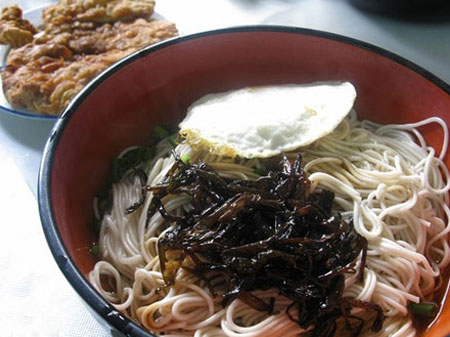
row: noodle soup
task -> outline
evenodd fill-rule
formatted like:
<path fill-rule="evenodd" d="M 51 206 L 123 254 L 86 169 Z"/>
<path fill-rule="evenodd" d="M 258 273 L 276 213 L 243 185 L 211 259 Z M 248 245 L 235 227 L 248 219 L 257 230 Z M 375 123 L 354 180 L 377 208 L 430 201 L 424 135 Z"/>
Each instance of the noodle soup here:
<path fill-rule="evenodd" d="M 116 165 L 125 164 L 111 186 L 110 199 L 96 200 L 95 212 L 100 224 L 98 247 L 100 260 L 88 276 L 99 292 L 119 310 L 157 335 L 196 336 L 295 336 L 308 333 L 318 336 L 331 336 L 337 334 L 388 336 L 415 336 L 417 332 L 411 311 L 430 317 L 437 314 L 437 305 L 428 303 L 442 286 L 443 271 L 450 261 L 448 238 L 448 209 L 449 173 L 443 161 L 447 148 L 448 132 L 446 124 L 439 118 L 431 118 L 411 124 L 382 125 L 358 119 L 354 109 L 333 132 L 306 146 L 269 158 L 244 158 L 215 155 L 204 149 L 193 147 L 159 126 L 154 132 L 159 141 L 147 148 L 129 148 L 120 155 Z M 418 127 L 437 123 L 445 132 L 440 154 L 427 145 Z M 358 248 L 353 254 L 346 250 L 337 251 L 340 240 L 348 240 L 343 244 Z M 242 223 L 254 226 L 268 226 L 265 230 L 240 228 L 236 233 L 231 231 Z M 299 248 L 320 251 L 320 258 L 310 252 L 300 257 Z M 246 237 L 232 245 L 226 235 Z M 335 265 L 317 269 L 314 265 L 327 264 L 332 260 Z M 306 183 L 303 193 L 296 189 Z M 307 225 L 312 216 L 317 223 Z M 325 231 L 313 233 L 321 225 Z M 308 318 L 308 311 L 314 312 L 314 318 Z M 292 192 L 275 192 L 292 188 Z M 334 236 L 339 235 L 339 241 L 332 241 Z M 282 217 L 282 210 L 290 215 Z M 277 279 L 277 273 L 286 279 Z"/>

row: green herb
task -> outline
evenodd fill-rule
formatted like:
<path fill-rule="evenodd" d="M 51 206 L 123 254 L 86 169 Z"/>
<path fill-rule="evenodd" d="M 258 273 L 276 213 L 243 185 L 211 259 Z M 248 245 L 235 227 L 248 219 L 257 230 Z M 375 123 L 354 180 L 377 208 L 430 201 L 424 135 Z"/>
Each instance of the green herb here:
<path fill-rule="evenodd" d="M 155 144 L 164 139 L 168 140 L 172 147 L 176 146 L 178 141 L 176 132 L 177 132 L 176 128 L 169 125 L 158 125 L 153 130 L 151 146 L 145 146 L 137 147 L 125 153 L 122 157 L 113 159 L 111 163 L 110 171 L 106 181 L 105 187 L 97 195 L 98 202 L 97 203 L 98 211 L 100 218 L 111 208 L 111 197 L 110 193 L 112 185 L 113 184 L 121 180 L 129 170 L 136 168 L 136 171 L 144 175 L 149 173 L 151 159 L 155 157 L 156 149 Z M 92 224 L 94 232 L 98 237 L 101 225 L 101 220 L 95 219 Z M 98 248 L 95 244 L 90 251 L 94 254 L 98 254 Z M 139 205 L 132 205 L 133 209 Z"/>
<path fill-rule="evenodd" d="M 175 134 L 171 135 L 171 136 L 167 138 L 167 140 L 172 148 L 175 148 L 176 147 L 178 143 L 178 139 L 176 134 Z"/>
<path fill-rule="evenodd" d="M 255 167 L 257 168 L 253 168 L 255 169 L 253 170 L 255 174 L 262 176 L 267 174 L 267 172 L 265 168 L 263 167 Z"/>
<path fill-rule="evenodd" d="M 127 171 L 140 165 L 145 164 L 142 168 L 148 172 L 148 164 L 155 154 L 156 150 L 154 146 L 137 147 L 127 152 L 120 158 L 116 158 L 112 160 L 110 172 L 104 190 L 97 195 L 98 201 L 97 205 L 100 217 L 103 217 L 103 215 L 111 206 L 110 192 L 112 184 L 113 184 L 121 180 Z M 94 232 L 98 234 L 100 230 L 100 220 L 94 220 L 93 225 Z"/>
<path fill-rule="evenodd" d="M 152 167 L 151 163 L 152 164 L 153 163 L 149 160 L 148 160 L 143 169 L 146 174 L 150 174 L 149 173 Z"/>
<path fill-rule="evenodd" d="M 93 225 L 95 234 L 98 235 L 99 235 L 101 226 L 101 220 L 99 219 L 94 219 Z"/>
<path fill-rule="evenodd" d="M 94 244 L 91 248 L 90 250 L 92 254 L 96 255 L 97 257 L 99 254 L 99 246 L 96 244 Z"/>
<path fill-rule="evenodd" d="M 184 163 L 188 165 L 189 163 L 190 165 L 190 156 L 186 154 L 180 156 L 180 160 Z"/>
<path fill-rule="evenodd" d="M 436 316 L 438 312 L 438 306 L 436 303 L 430 302 L 423 302 L 419 303 L 409 302 L 408 308 L 413 315 L 415 315 L 427 318 L 432 318 Z"/>
<path fill-rule="evenodd" d="M 104 194 L 100 194 L 98 197 L 97 207 L 98 207 L 99 214 L 103 214 L 110 208 L 109 195 L 108 193 Z"/>
<path fill-rule="evenodd" d="M 155 147 L 138 147 L 126 153 L 123 157 L 119 158 L 113 159 L 112 163 L 111 176 L 111 183 L 118 182 L 128 170 L 139 165 L 141 163 L 149 161 L 154 156 L 155 152 Z"/>
<path fill-rule="evenodd" d="M 137 165 L 142 162 L 149 160 L 154 156 L 155 152 L 155 148 L 153 147 L 138 147 L 128 152 L 121 158 L 120 158 L 122 161 L 126 161 L 127 164 L 133 166 Z"/>
<path fill-rule="evenodd" d="M 110 183 L 113 183 L 118 181 L 119 180 L 120 180 L 122 168 L 121 170 L 121 160 L 117 158 L 114 158 L 112 162 L 111 169 L 111 179 Z"/>
<path fill-rule="evenodd" d="M 158 125 L 154 128 L 153 132 L 153 136 L 158 140 L 161 140 L 166 138 L 170 136 L 170 133 L 165 127 Z"/>

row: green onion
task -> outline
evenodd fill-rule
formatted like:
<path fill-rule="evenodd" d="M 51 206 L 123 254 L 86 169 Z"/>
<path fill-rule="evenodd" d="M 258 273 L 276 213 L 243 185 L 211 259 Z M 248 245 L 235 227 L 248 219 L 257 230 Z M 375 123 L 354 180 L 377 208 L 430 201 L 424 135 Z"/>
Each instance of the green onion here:
<path fill-rule="evenodd" d="M 255 169 L 253 170 L 255 174 L 262 176 L 267 174 L 266 169 L 263 167 L 255 167 L 257 168 L 253 168 Z"/>
<path fill-rule="evenodd" d="M 96 244 L 94 244 L 91 248 L 91 253 L 97 256 L 99 255 L 99 246 Z"/>
<path fill-rule="evenodd" d="M 114 158 L 112 162 L 111 171 L 111 183 L 117 182 L 120 179 L 121 175 L 121 170 L 120 168 L 121 166 L 120 161 L 121 163 L 120 159 L 116 158 Z"/>
<path fill-rule="evenodd" d="M 189 165 L 190 161 L 190 159 L 189 155 L 185 154 L 183 155 L 181 155 L 180 158 L 183 163 L 187 165 Z"/>
<path fill-rule="evenodd" d="M 118 182 L 128 170 L 139 165 L 140 164 L 148 161 L 154 157 L 156 151 L 154 147 L 138 147 L 128 152 L 122 157 L 113 159 L 112 163 L 111 172 L 110 185 L 113 183 Z"/>
<path fill-rule="evenodd" d="M 149 174 L 151 170 L 152 166 L 151 165 L 152 161 L 150 160 L 149 160 L 145 163 L 144 168 L 144 172 L 147 174 Z"/>
<path fill-rule="evenodd" d="M 167 140 L 172 148 L 175 148 L 177 146 L 177 142 L 176 135 L 174 134 L 167 138 Z"/>
<path fill-rule="evenodd" d="M 100 232 L 101 224 L 101 220 L 99 219 L 94 219 L 93 225 L 94 229 L 94 232 L 98 235 Z"/>
<path fill-rule="evenodd" d="M 100 214 L 103 214 L 109 207 L 108 195 L 105 196 L 99 197 L 98 205 L 98 209 Z"/>
<path fill-rule="evenodd" d="M 159 125 L 158 125 L 154 128 L 153 133 L 154 137 L 160 140 L 164 139 L 170 136 L 170 134 L 168 130 L 163 127 Z"/>
<path fill-rule="evenodd" d="M 155 148 L 153 147 L 138 147 L 134 149 L 129 151 L 121 158 L 120 158 L 124 165 L 128 166 L 127 169 L 140 163 L 141 162 L 146 161 L 150 159 L 154 156 L 155 152 Z"/>
<path fill-rule="evenodd" d="M 438 306 L 436 303 L 430 302 L 423 302 L 419 303 L 409 302 L 408 308 L 413 315 L 415 315 L 428 318 L 432 318 L 436 316 L 438 312 Z"/>

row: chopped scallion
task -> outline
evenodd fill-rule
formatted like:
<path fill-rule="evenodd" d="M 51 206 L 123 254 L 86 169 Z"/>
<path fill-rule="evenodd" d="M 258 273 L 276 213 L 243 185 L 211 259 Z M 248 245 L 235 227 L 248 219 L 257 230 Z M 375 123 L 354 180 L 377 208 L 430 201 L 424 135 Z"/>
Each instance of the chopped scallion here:
<path fill-rule="evenodd" d="M 91 250 L 91 253 L 97 256 L 99 255 L 99 246 L 96 244 L 92 246 L 90 252 Z"/>
<path fill-rule="evenodd" d="M 94 229 L 94 232 L 98 235 L 100 232 L 101 224 L 101 220 L 99 219 L 94 219 L 93 225 Z"/>
<path fill-rule="evenodd" d="M 428 318 L 432 318 L 436 316 L 438 312 L 438 306 L 436 303 L 430 302 L 424 302 L 418 303 L 410 302 L 408 306 L 409 309 L 412 314 L 415 315 Z"/>
<path fill-rule="evenodd" d="M 139 165 L 140 164 L 148 161 L 154 157 L 155 153 L 155 147 L 138 147 L 128 152 L 120 158 L 113 159 L 112 163 L 110 183 L 111 184 L 119 181 L 128 170 Z"/>
<path fill-rule="evenodd" d="M 145 165 L 144 168 L 144 172 L 147 174 L 149 174 L 150 170 L 151 170 L 152 166 L 151 167 L 152 161 L 150 160 L 148 160 Z"/>
<path fill-rule="evenodd" d="M 253 170 L 255 174 L 262 176 L 266 174 L 267 174 L 266 169 L 262 167 L 255 167 L 257 168 L 253 168 L 255 169 Z"/>
<path fill-rule="evenodd" d="M 176 135 L 171 135 L 171 136 L 167 138 L 167 140 L 172 148 L 175 148 L 177 145 Z"/>
<path fill-rule="evenodd" d="M 120 166 L 120 159 L 116 158 L 114 158 L 112 162 L 111 171 L 111 183 L 117 182 L 120 178 L 121 174 Z"/>
<path fill-rule="evenodd" d="M 181 155 L 180 158 L 180 159 L 183 163 L 188 165 L 190 162 L 190 156 L 186 154 L 185 155 Z"/>
<path fill-rule="evenodd" d="M 159 140 L 165 139 L 166 138 L 170 136 L 170 135 L 169 131 L 165 128 L 159 125 L 158 125 L 154 128 L 153 133 L 154 137 Z"/>

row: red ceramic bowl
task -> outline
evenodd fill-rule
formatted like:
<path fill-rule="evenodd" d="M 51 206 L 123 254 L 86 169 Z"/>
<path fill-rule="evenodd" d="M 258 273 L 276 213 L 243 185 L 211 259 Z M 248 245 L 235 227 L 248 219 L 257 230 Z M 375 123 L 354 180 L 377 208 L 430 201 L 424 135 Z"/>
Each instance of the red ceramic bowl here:
<path fill-rule="evenodd" d="M 149 141 L 152 129 L 155 125 L 180 121 L 191 102 L 208 93 L 255 85 L 336 80 L 353 81 L 358 92 L 356 107 L 360 117 L 383 123 L 406 123 L 437 115 L 450 124 L 450 87 L 431 74 L 408 61 L 386 51 L 362 42 L 336 35 L 304 29 L 262 26 L 226 29 L 177 38 L 146 48 L 124 59 L 95 78 L 69 105 L 58 119 L 45 148 L 39 179 L 38 196 L 41 218 L 48 243 L 60 268 L 68 280 L 94 313 L 117 333 L 129 336 L 150 336 L 152 335 L 120 314 L 97 293 L 86 278 L 95 261 L 89 250 L 94 239 L 91 223 L 93 216 L 92 205 L 94 195 L 103 187 L 110 162 L 123 148 L 135 144 L 144 144 Z M 450 299 L 443 307 L 442 313 L 426 335 L 440 337 L 450 334 Z M 430 144 L 440 151 L 442 135 L 437 127 L 430 126 L 422 130 Z M 448 156 L 445 164 L 450 165 Z"/>

